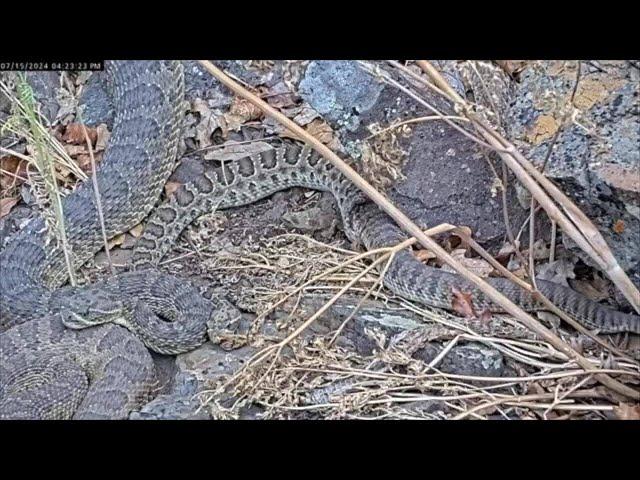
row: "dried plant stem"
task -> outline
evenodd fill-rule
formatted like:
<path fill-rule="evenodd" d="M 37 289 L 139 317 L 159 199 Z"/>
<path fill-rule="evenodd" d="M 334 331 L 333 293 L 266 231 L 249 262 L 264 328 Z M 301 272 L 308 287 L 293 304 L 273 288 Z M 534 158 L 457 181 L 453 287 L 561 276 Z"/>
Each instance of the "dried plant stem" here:
<path fill-rule="evenodd" d="M 454 417 L 455 420 L 461 420 L 476 412 L 502 404 L 516 405 L 524 405 L 531 406 L 536 405 L 529 402 L 539 400 L 555 400 L 555 393 L 546 393 L 544 394 L 538 394 L 524 395 L 516 397 L 505 397 L 478 405 Z M 602 393 L 595 389 L 590 389 L 592 390 L 575 391 L 568 394 L 567 397 L 572 398 L 602 398 Z M 539 408 L 545 407 L 549 408 L 554 404 L 548 405 L 539 406 Z"/>
<path fill-rule="evenodd" d="M 588 254 L 596 261 L 599 267 L 605 271 L 635 309 L 640 314 L 640 294 L 616 260 L 599 231 L 584 213 L 559 189 L 547 178 L 508 141 L 502 135 L 471 111 L 470 107 L 448 84 L 435 68 L 427 61 L 416 62 L 429 76 L 438 87 L 447 93 L 449 99 L 462 107 L 466 115 L 474 122 L 483 138 L 497 150 L 503 159 L 519 180 L 531 193 L 536 200 L 553 220 Z M 579 75 L 573 90 L 577 90 Z M 552 199 L 556 201 L 562 208 L 557 207 Z"/>
<path fill-rule="evenodd" d="M 529 277 L 532 283 L 535 290 L 538 291 L 535 276 L 534 250 L 535 236 L 535 223 L 536 201 L 532 196 L 530 203 L 529 228 L 529 259 L 528 263 L 529 267 Z"/>
<path fill-rule="evenodd" d="M 414 118 L 397 123 L 389 126 L 379 131 L 368 136 L 363 140 L 369 140 L 375 137 L 383 134 L 389 131 L 394 130 L 404 125 L 416 123 L 420 123 L 428 121 L 448 119 L 449 120 L 455 120 L 463 122 L 470 122 L 467 118 L 459 116 L 443 116 L 433 115 L 431 116 L 425 116 Z"/>
<path fill-rule="evenodd" d="M 57 185 L 54 161 L 49 148 L 52 144 L 48 133 L 39 120 L 32 91 L 25 78 L 22 78 L 18 89 L 22 91 L 20 100 L 15 99 L 21 114 L 28 126 L 28 132 L 36 150 L 35 159 L 28 160 L 34 163 L 44 182 L 46 191 L 54 213 L 56 234 L 52 235 L 60 242 L 71 285 L 76 285 L 76 280 L 73 265 L 71 249 L 67 237 L 61 195 Z"/>
<path fill-rule="evenodd" d="M 468 138 L 482 146 L 490 150 L 495 150 L 497 148 L 483 141 L 447 118 L 447 116 L 442 113 L 415 93 L 392 78 L 385 72 L 375 69 L 363 62 L 359 62 L 359 63 L 363 69 L 373 75 L 377 75 L 383 81 L 402 91 L 406 94 L 438 116 L 446 123 L 459 132 Z"/>
<path fill-rule="evenodd" d="M 462 230 L 458 229 L 456 233 L 486 260 L 506 277 L 532 293 L 536 298 L 547 306 L 550 311 L 561 318 L 579 332 L 587 336 L 606 349 L 624 358 L 633 362 L 634 360 L 626 354 L 592 333 L 561 310 L 539 292 L 535 283 L 535 273 L 533 269 L 533 245 L 535 238 L 535 214 L 540 208 L 532 196 L 530 213 L 528 219 L 530 227 L 529 268 L 529 276 L 533 282 L 533 287 L 520 279 L 507 270 Z M 522 265 L 527 264 L 518 247 L 518 243 L 512 234 L 508 218 L 506 196 L 506 189 L 507 167 L 503 161 L 502 165 L 503 169 L 502 181 L 503 185 L 502 193 L 503 207 L 507 234 Z M 554 260 L 557 224 L 552 218 L 551 244 L 550 251 L 550 262 Z M 543 163 L 542 170 L 551 154 L 555 142 L 559 136 L 555 135 L 548 149 L 547 154 Z M 578 74 L 571 99 L 573 101 L 579 78 Z M 497 175 L 489 159 L 487 161 Z M 562 130 L 558 129 L 557 134 Z"/>
<path fill-rule="evenodd" d="M 115 275 L 115 272 L 110 253 L 104 220 L 102 205 L 97 179 L 95 158 L 92 145 L 85 125 L 82 123 L 82 128 L 89 153 L 92 170 L 92 182 L 98 217 L 100 223 L 106 257 L 107 257 L 109 268 L 111 275 Z"/>
<path fill-rule="evenodd" d="M 365 181 L 362 177 L 321 142 L 299 126 L 255 95 L 239 85 L 209 61 L 201 60 L 201 65 L 227 87 L 259 108 L 266 114 L 280 123 L 310 146 L 331 163 L 395 221 L 400 227 L 410 235 L 416 237 L 419 242 L 466 279 L 472 282 L 489 298 L 537 334 L 586 370 L 598 371 L 589 361 L 574 350 L 560 338 L 483 280 L 452 257 L 436 242 L 430 238 L 401 211 L 382 194 Z M 600 374 L 595 377 L 608 387 L 624 395 L 640 399 L 640 393 L 605 375 Z M 503 151 L 504 146 L 489 134 L 486 139 L 491 141 L 492 148 Z M 512 156 L 502 152 L 501 155 L 512 160 Z M 516 149 L 511 146 L 510 151 Z"/>

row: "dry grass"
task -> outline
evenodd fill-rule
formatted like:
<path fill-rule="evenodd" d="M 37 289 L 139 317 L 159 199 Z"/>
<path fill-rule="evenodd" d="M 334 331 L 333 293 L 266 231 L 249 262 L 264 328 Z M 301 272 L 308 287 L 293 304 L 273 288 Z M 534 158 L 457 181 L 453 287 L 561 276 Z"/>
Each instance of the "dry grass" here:
<path fill-rule="evenodd" d="M 62 146 L 48 131 L 38 110 L 34 94 L 24 75 L 19 75 L 14 91 L 5 82 L 0 82 L 0 90 L 11 101 L 13 115 L 0 126 L 0 132 L 4 133 L 9 132 L 26 141 L 29 155 L 24 155 L 9 149 L 0 148 L 3 153 L 13 155 L 26 161 L 31 168 L 27 170 L 29 174 L 29 184 L 51 233 L 63 250 L 68 273 L 71 283 L 75 284 L 72 254 L 67 238 L 62 205 L 62 194 L 57 182 L 59 168 L 65 168 L 81 180 L 87 179 L 86 175 L 68 155 Z"/>
<path fill-rule="evenodd" d="M 231 255 L 227 252 L 200 250 L 208 273 L 229 275 L 241 273 L 251 279 L 252 288 L 242 288 L 242 296 L 251 299 L 259 317 L 248 332 L 224 331 L 218 333 L 217 342 L 235 347 L 250 346 L 256 353 L 245 367 L 199 394 L 202 405 L 216 418 L 237 418 L 245 405 L 255 404 L 264 408 L 263 418 L 400 418 L 404 419 L 485 418 L 497 415 L 504 418 L 557 418 L 570 414 L 571 418 L 602 418 L 612 414 L 621 398 L 598 386 L 591 373 L 585 371 L 549 343 L 538 339 L 509 316 L 496 316 L 487 322 L 459 317 L 397 297 L 384 288 L 378 289 L 381 272 L 371 268 L 373 258 L 382 259 L 389 249 L 364 254 L 336 248 L 299 235 L 289 234 L 268 239 L 258 253 L 240 250 Z M 349 318 L 366 293 L 372 299 L 362 307 L 367 314 L 373 309 L 407 320 L 408 329 L 396 334 L 373 322 L 363 335 L 376 345 L 371 354 L 357 354 L 344 335 L 348 328 L 334 341 L 344 322 L 337 321 L 337 311 Z M 509 373 L 503 377 L 487 377 L 449 373 L 440 369 L 456 346 L 470 343 L 500 353 Z M 630 386 L 640 383 L 639 362 L 609 352 L 586 337 L 560 330 L 556 333 L 572 344 L 583 342 L 583 356 L 596 367 L 606 357 L 608 366 L 599 370 Z M 441 347 L 439 353 L 428 364 L 412 355 L 417 351 L 435 343 Z M 337 292 L 343 291 L 352 282 L 338 306 L 322 315 L 317 312 Z"/>

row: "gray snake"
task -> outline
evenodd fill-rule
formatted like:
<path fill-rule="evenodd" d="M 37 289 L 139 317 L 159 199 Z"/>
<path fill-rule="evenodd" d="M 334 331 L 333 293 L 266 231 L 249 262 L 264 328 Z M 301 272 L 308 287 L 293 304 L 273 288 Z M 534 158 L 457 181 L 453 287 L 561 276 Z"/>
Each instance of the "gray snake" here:
<path fill-rule="evenodd" d="M 407 238 L 394 222 L 364 195 L 330 163 L 309 148 L 294 143 L 209 170 L 190 183 L 179 188 L 169 200 L 154 210 L 163 186 L 174 167 L 183 116 L 184 80 L 180 62 L 107 62 L 106 72 L 116 113 L 111 139 L 97 175 L 108 238 L 129 230 L 153 212 L 133 254 L 135 270 L 87 287 L 61 287 L 68 280 L 62 251 L 49 234 L 41 217 L 30 222 L 0 254 L 0 364 L 0 416 L 38 418 L 123 418 L 148 391 L 154 380 L 149 355 L 142 345 L 167 355 L 192 349 L 205 341 L 206 323 L 211 317 L 216 304 L 202 298 L 191 284 L 153 269 L 188 223 L 215 208 L 220 209 L 249 204 L 284 189 L 296 186 L 328 191 L 336 198 L 347 237 L 369 249 L 392 245 Z M 475 306 L 480 309 L 501 310 L 460 276 L 421 264 L 408 250 L 397 254 L 384 277 L 384 285 L 401 296 L 432 306 L 452 309 L 452 287 L 472 293 Z M 93 191 L 89 182 L 85 182 L 63 201 L 64 214 L 75 267 L 81 265 L 103 247 Z M 640 316 L 619 312 L 590 300 L 571 289 L 540 280 L 537 287 L 545 296 L 585 325 L 605 332 L 640 331 Z M 529 312 L 543 309 L 528 293 L 506 279 L 490 278 L 488 282 Z M 158 320 L 157 313 L 173 321 Z M 137 334 L 129 336 L 123 326 Z"/>

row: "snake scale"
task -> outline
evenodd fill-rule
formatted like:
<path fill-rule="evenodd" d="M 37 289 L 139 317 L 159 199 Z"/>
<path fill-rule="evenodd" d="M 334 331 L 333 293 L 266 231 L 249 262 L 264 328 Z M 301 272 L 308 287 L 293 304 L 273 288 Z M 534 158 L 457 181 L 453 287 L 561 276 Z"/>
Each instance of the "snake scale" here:
<path fill-rule="evenodd" d="M 133 253 L 133 270 L 85 287 L 63 287 L 67 277 L 63 253 L 40 217 L 31 221 L 0 253 L 0 418 L 124 418 L 150 394 L 155 380 L 153 362 L 146 347 L 167 355 L 191 350 L 206 341 L 206 324 L 215 315 L 216 301 L 204 299 L 188 281 L 155 270 L 155 266 L 189 223 L 212 210 L 246 205 L 294 185 L 332 192 L 337 201 L 347 237 L 369 249 L 392 245 L 407 237 L 392 221 L 331 164 L 308 147 L 293 143 L 208 170 L 192 182 L 179 188 L 169 200 L 154 210 L 164 185 L 174 167 L 184 111 L 184 81 L 181 63 L 168 61 L 134 62 L 106 62 L 105 73 L 116 114 L 109 145 L 96 174 L 108 238 L 131 229 L 152 213 Z M 476 308 L 500 310 L 460 276 L 421 264 L 408 250 L 398 253 L 384 276 L 384 284 L 398 295 L 433 306 L 451 309 L 452 287 L 472 293 Z M 63 202 L 67 234 L 77 268 L 103 247 L 91 182 L 83 182 Z M 538 280 L 542 293 L 585 325 L 606 332 L 640 332 L 640 317 L 606 308 L 568 288 Z M 506 279 L 490 278 L 488 282 L 529 312 L 543 309 L 529 294 Z"/>

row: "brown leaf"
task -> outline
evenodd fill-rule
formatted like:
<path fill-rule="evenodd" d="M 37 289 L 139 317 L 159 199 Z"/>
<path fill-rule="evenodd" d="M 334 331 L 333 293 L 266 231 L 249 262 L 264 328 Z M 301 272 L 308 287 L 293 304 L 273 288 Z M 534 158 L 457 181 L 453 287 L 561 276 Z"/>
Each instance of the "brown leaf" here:
<path fill-rule="evenodd" d="M 196 138 L 200 148 L 206 148 L 212 144 L 211 136 L 216 129 L 221 128 L 223 132 L 223 136 L 226 137 L 227 133 L 226 121 L 222 115 L 217 115 L 212 111 L 207 102 L 201 99 L 195 99 L 192 104 L 191 109 L 199 114 L 200 119 L 195 128 Z"/>
<path fill-rule="evenodd" d="M 235 161 L 245 157 L 264 152 L 273 149 L 271 145 L 265 142 L 259 142 L 255 142 L 240 144 L 230 142 L 220 145 L 221 148 L 217 148 L 205 153 L 204 158 L 207 160 L 216 160 L 221 162 L 226 161 Z"/>
<path fill-rule="evenodd" d="M 436 257 L 437 256 L 430 251 L 425 249 L 421 249 L 414 252 L 415 257 L 419 260 L 424 263 L 431 259 L 436 258 Z"/>
<path fill-rule="evenodd" d="M 489 309 L 484 309 L 480 314 L 478 318 L 482 324 L 487 324 L 491 319 L 493 314 L 492 313 Z"/>
<path fill-rule="evenodd" d="M 22 179 L 26 178 L 26 161 L 14 155 L 9 155 L 7 156 L 0 157 L 0 168 L 8 173 L 2 173 L 0 176 L 0 188 L 7 189 L 13 186 L 22 184 L 25 181 Z"/>
<path fill-rule="evenodd" d="M 68 155 L 73 158 L 81 154 L 88 154 L 86 144 L 79 145 L 69 144 L 65 144 L 64 148 Z"/>
<path fill-rule="evenodd" d="M 479 258 L 469 258 L 465 256 L 466 250 L 461 248 L 451 252 L 451 256 L 468 269 L 480 277 L 485 278 L 493 271 L 493 266 L 483 259 Z M 455 269 L 446 264 L 443 264 L 442 269 L 449 272 L 456 273 Z"/>
<path fill-rule="evenodd" d="M 0 199 L 0 218 L 1 218 L 7 215 L 19 200 L 19 197 L 8 197 Z"/>
<path fill-rule="evenodd" d="M 165 195 L 168 197 L 172 195 L 178 188 L 182 186 L 182 183 L 173 181 L 167 181 L 164 187 Z"/>
<path fill-rule="evenodd" d="M 316 119 L 310 122 L 306 128 L 307 132 L 312 135 L 324 144 L 328 144 L 332 142 L 334 135 L 332 128 L 324 121 L 320 119 Z"/>
<path fill-rule="evenodd" d="M 84 132 L 85 127 L 90 140 L 92 145 L 96 142 L 98 134 L 95 128 L 90 127 L 86 127 L 82 124 L 78 123 L 72 123 L 67 126 L 65 132 L 62 137 L 63 141 L 69 143 L 77 145 L 86 145 L 86 140 Z"/>
<path fill-rule="evenodd" d="M 525 60 L 496 60 L 495 62 L 509 75 L 513 78 L 517 79 L 520 73 L 525 70 L 530 62 Z"/>
<path fill-rule="evenodd" d="M 515 249 L 514 245 L 509 242 L 506 242 L 500 249 L 495 258 L 500 261 L 505 260 L 511 255 L 515 253 L 516 249 Z M 519 244 L 518 240 L 516 242 Z"/>
<path fill-rule="evenodd" d="M 324 144 L 331 147 L 335 139 L 333 130 L 326 122 L 319 118 L 316 118 L 307 125 L 305 129 L 307 132 Z M 298 140 L 303 140 L 294 133 L 287 129 L 282 134 L 282 136 Z"/>
<path fill-rule="evenodd" d="M 477 315 L 473 306 L 472 299 L 472 295 L 469 293 L 463 292 L 459 290 L 455 287 L 451 287 L 453 295 L 452 303 L 452 307 L 454 311 L 462 315 L 466 318 L 477 318 Z"/>
<path fill-rule="evenodd" d="M 264 98 L 272 107 L 280 109 L 290 107 L 296 104 L 295 95 L 292 93 L 284 82 L 280 82 L 269 88 Z"/>
<path fill-rule="evenodd" d="M 225 119 L 229 130 L 236 131 L 243 125 L 248 122 L 262 118 L 262 111 L 250 102 L 239 97 L 235 97 L 233 102 L 230 107 L 229 112 L 223 115 L 224 119 Z"/>
<path fill-rule="evenodd" d="M 590 281 L 586 280 L 575 280 L 570 284 L 575 290 L 592 300 L 597 302 L 610 297 L 606 283 L 600 279 L 600 281 L 594 280 Z"/>
<path fill-rule="evenodd" d="M 640 420 L 640 404 L 635 404 L 621 403 L 617 406 L 613 406 L 613 411 L 617 418 L 621 420 Z"/>
<path fill-rule="evenodd" d="M 625 223 L 624 221 L 619 219 L 614 224 L 612 228 L 615 233 L 622 234 L 625 230 Z"/>

